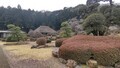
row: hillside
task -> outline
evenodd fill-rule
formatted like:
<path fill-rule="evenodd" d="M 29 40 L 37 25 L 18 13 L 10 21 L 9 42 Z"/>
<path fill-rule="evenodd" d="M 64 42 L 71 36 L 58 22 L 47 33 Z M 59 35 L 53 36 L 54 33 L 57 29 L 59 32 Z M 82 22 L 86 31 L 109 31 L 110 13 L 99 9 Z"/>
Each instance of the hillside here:
<path fill-rule="evenodd" d="M 73 8 L 72 7 L 70 8 L 64 8 L 63 10 L 53 11 L 54 12 L 46 11 L 42 12 L 44 11 L 35 11 L 30 9 L 26 10 L 22 9 L 19 4 L 17 8 L 13 8 L 9 6 L 7 8 L 1 7 L 0 8 L 0 26 L 3 26 L 1 27 L 0 28 L 0 30 L 6 30 L 7 28 L 6 26 L 9 24 L 14 24 L 20 26 L 22 29 L 23 30 L 27 32 L 30 30 L 28 29 L 34 29 L 40 26 L 41 25 L 46 25 L 51 27 L 57 30 L 60 28 L 61 21 L 62 22 L 72 18 L 80 15 L 79 10 L 80 10 L 79 6 L 81 7 L 85 7 L 83 6 L 87 7 L 84 5 L 80 5 Z"/>
<path fill-rule="evenodd" d="M 82 19 L 86 19 L 85 18 L 92 13 L 98 12 L 98 8 L 99 4 L 97 3 L 90 5 L 85 5 L 81 4 L 74 7 L 66 7 L 62 10 L 52 11 L 54 12 L 46 11 L 36 11 L 29 9 L 28 10 L 22 9 L 23 8 L 19 5 L 18 4 L 17 8 L 8 6 L 7 8 L 3 7 L 0 7 L 0 30 L 5 30 L 7 29 L 7 25 L 10 24 L 14 24 L 21 27 L 23 31 L 24 31 L 28 32 L 31 29 L 35 29 L 40 26 L 43 25 L 49 26 L 54 29 L 57 30 L 61 29 L 60 28 L 61 23 L 65 21 L 69 21 L 67 20 L 74 18 L 75 16 L 78 20 Z M 120 6 L 116 6 L 114 7 L 118 7 Z M 108 12 L 110 11 L 105 10 Z"/>

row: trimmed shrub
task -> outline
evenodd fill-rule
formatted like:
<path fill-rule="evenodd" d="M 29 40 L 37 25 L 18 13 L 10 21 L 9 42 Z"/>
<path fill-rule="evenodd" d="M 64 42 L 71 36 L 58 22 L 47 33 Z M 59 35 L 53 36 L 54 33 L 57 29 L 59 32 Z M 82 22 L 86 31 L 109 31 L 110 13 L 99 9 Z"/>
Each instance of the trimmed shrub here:
<path fill-rule="evenodd" d="M 94 57 L 99 63 L 99 64 L 103 65 L 112 66 L 116 64 L 116 62 L 120 61 L 119 58 L 120 54 L 120 50 L 116 48 L 110 48 L 109 50 L 109 48 L 105 50 L 98 51 L 94 52 L 96 51 L 93 52 L 94 56 Z"/>
<path fill-rule="evenodd" d="M 45 37 L 40 37 L 42 38 L 38 38 L 36 42 L 38 45 L 38 46 L 43 45 L 45 45 L 47 41 Z"/>
<path fill-rule="evenodd" d="M 50 38 L 48 38 L 47 41 L 47 43 L 51 43 L 52 39 Z"/>
<path fill-rule="evenodd" d="M 7 38 L 6 42 L 17 42 L 19 40 L 15 37 L 11 36 Z"/>
<path fill-rule="evenodd" d="M 120 43 L 120 38 L 115 37 L 99 36 L 88 36 L 82 35 L 79 35 L 75 36 L 64 41 L 62 46 L 60 47 L 59 54 L 60 57 L 66 59 L 66 60 L 71 59 L 72 59 L 78 62 L 79 63 L 83 63 L 85 64 L 88 60 L 92 58 L 93 59 L 95 59 L 98 63 L 98 64 L 110 66 L 114 65 L 116 62 L 120 61 L 120 57 L 119 59 L 120 53 L 120 46 L 118 45 L 120 45 L 119 41 Z"/>
<path fill-rule="evenodd" d="M 60 38 L 62 39 L 57 39 L 55 43 L 56 48 L 57 47 L 60 47 L 62 44 L 64 40 L 65 42 L 66 38 Z"/>

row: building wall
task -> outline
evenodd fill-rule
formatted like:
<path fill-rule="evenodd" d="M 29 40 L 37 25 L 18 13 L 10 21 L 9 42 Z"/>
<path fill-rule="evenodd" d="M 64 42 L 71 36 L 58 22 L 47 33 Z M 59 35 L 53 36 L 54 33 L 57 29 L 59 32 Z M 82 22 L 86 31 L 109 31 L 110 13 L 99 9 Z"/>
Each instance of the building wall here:
<path fill-rule="evenodd" d="M 10 36 L 12 34 L 8 33 L 3 33 L 3 38 L 6 38 Z"/>

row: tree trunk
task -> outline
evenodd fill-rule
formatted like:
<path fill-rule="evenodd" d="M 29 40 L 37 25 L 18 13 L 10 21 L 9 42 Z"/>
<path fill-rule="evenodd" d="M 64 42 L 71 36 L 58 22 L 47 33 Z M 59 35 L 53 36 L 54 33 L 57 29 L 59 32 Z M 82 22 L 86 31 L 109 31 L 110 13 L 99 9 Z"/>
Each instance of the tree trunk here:
<path fill-rule="evenodd" d="M 111 8 L 113 4 L 112 5 L 112 0 L 109 1 L 110 3 Z"/>
<path fill-rule="evenodd" d="M 99 31 L 97 31 L 97 36 L 99 36 Z"/>
<path fill-rule="evenodd" d="M 112 5 L 112 0 L 109 0 L 110 6 L 110 17 L 112 17 L 112 9 L 113 3 Z M 112 22 L 110 19 L 110 24 Z"/>

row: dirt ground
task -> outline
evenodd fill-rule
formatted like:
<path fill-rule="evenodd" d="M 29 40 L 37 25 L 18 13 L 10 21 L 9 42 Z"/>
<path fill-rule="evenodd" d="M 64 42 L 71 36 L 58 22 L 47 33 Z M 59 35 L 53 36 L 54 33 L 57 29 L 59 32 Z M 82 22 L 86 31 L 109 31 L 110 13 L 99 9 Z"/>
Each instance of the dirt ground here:
<path fill-rule="evenodd" d="M 10 67 L 13 68 L 67 68 L 64 64 L 60 63 L 58 59 L 53 57 L 52 54 L 52 50 L 54 47 L 45 48 L 37 49 L 30 49 L 31 45 L 35 45 L 35 44 L 34 42 L 30 42 L 30 44 L 24 45 L 14 45 L 10 46 L 12 45 L 8 46 L 10 45 L 6 46 L 2 46 L 3 49 L 5 54 L 7 57 L 9 61 Z M 50 44 L 47 45 L 54 46 L 54 42 L 53 42 Z"/>
<path fill-rule="evenodd" d="M 8 61 L 5 55 L 4 54 L 4 53 L 1 47 L 0 48 L 0 68 L 10 68 Z"/>

